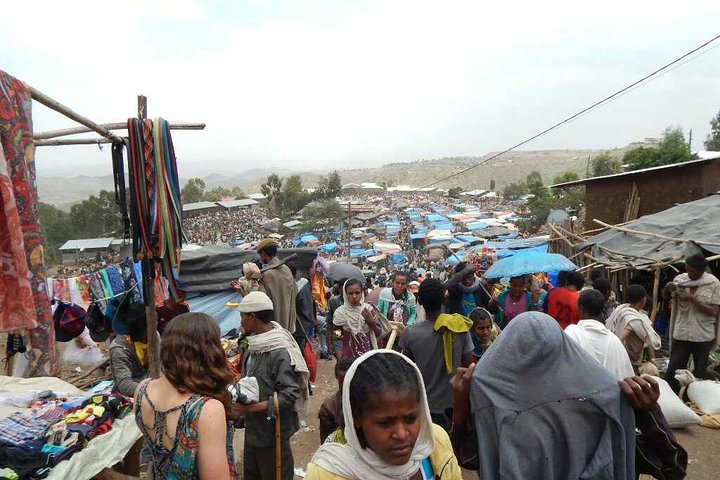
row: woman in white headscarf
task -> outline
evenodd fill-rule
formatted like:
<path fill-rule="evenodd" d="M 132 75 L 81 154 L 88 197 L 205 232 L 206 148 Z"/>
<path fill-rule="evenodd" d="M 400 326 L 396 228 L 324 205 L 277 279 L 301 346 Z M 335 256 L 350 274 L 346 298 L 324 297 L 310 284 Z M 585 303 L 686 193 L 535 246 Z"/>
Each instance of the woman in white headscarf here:
<path fill-rule="evenodd" d="M 440 427 L 432 424 L 422 375 L 414 363 L 404 356 L 391 350 L 373 350 L 357 359 L 346 374 L 342 393 L 345 427 L 342 435 L 335 435 L 336 442 L 328 442 L 321 446 L 307 467 L 306 480 L 423 480 L 427 479 L 444 480 L 461 480 L 462 476 L 447 433 Z"/>
<path fill-rule="evenodd" d="M 334 325 L 343 329 L 342 348 L 341 358 L 357 358 L 370 350 L 378 348 L 378 341 L 389 333 L 389 323 L 374 306 L 365 302 L 362 283 L 356 279 L 348 279 L 343 286 L 343 305 L 336 309 L 333 316 Z"/>

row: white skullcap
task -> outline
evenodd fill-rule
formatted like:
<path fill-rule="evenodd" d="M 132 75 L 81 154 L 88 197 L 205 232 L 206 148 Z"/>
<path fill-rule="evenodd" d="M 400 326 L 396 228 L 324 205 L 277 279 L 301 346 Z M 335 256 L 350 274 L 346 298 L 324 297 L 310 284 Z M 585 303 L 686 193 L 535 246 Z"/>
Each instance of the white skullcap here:
<path fill-rule="evenodd" d="M 243 297 L 238 307 L 238 310 L 243 313 L 251 313 L 269 310 L 273 310 L 274 309 L 272 301 L 265 293 L 257 291 L 248 293 L 245 297 Z"/>

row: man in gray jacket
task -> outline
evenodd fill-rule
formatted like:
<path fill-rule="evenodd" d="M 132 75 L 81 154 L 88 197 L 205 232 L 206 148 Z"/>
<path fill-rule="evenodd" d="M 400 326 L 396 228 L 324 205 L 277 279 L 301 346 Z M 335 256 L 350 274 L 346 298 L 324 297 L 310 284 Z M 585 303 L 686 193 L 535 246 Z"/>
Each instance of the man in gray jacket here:
<path fill-rule="evenodd" d="M 294 461 L 289 440 L 299 427 L 297 410 L 301 410 L 307 394 L 308 369 L 301 352 L 292 334 L 273 321 L 273 303 L 264 292 L 251 292 L 243 298 L 238 308 L 241 313 L 241 328 L 248 337 L 248 347 L 243 360 L 243 376 L 257 378 L 260 402 L 239 406 L 245 419 L 244 478 L 262 480 L 274 480 L 276 464 L 275 458 L 275 422 L 269 419 L 273 410 L 273 393 L 277 392 L 280 421 L 281 479 L 292 480 L 294 476 Z"/>
<path fill-rule="evenodd" d="M 126 313 L 119 313 L 122 317 L 117 319 L 113 324 L 116 335 L 109 348 L 109 355 L 112 378 L 118 391 L 125 396 L 133 397 L 138 384 L 147 377 L 147 358 L 140 359 L 137 352 L 146 348 L 147 340 L 147 326 L 144 306 L 139 304 L 131 306 Z"/>

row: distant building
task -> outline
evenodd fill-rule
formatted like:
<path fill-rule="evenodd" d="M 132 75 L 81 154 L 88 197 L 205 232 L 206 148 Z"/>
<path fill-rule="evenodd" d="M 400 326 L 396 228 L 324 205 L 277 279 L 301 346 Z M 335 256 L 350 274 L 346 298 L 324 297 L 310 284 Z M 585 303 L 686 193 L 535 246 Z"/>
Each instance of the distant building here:
<path fill-rule="evenodd" d="M 662 211 L 679 204 L 697 200 L 720 191 L 720 152 L 703 152 L 705 158 L 674 164 L 650 168 L 552 185 L 551 188 L 564 188 L 585 186 L 585 228 L 590 229 L 599 227 L 592 219 L 597 219 L 610 224 L 616 224 L 624 222 L 624 213 L 634 184 L 640 199 L 638 217 Z"/>
<path fill-rule="evenodd" d="M 216 202 L 219 206 L 227 210 L 238 210 L 249 209 L 254 208 L 260 205 L 258 201 L 248 198 L 236 200 L 228 201 L 222 201 Z"/>
<path fill-rule="evenodd" d="M 264 205 L 268 203 L 268 201 L 266 197 L 261 193 L 255 193 L 247 195 L 247 198 L 257 201 L 259 204 Z"/>
<path fill-rule="evenodd" d="M 92 261 L 110 255 L 114 255 L 119 254 L 122 258 L 131 254 L 132 244 L 121 239 L 107 238 L 94 238 L 90 239 L 79 239 L 69 240 L 58 249 L 62 255 L 62 265 L 75 265 L 88 260 Z"/>
<path fill-rule="evenodd" d="M 222 207 L 215 202 L 203 201 L 204 202 L 187 203 L 183 205 L 183 215 L 188 218 L 212 212 L 221 211 Z"/>
<path fill-rule="evenodd" d="M 384 192 L 385 190 L 383 187 L 375 183 L 349 183 L 342 186 L 341 191 L 342 193 L 355 195 L 362 194 L 376 194 Z"/>

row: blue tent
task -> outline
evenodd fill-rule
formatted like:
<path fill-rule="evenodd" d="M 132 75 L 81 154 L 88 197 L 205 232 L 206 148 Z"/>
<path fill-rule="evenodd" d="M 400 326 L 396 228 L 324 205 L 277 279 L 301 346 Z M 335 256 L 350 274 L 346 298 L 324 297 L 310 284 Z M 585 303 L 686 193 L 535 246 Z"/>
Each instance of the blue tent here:
<path fill-rule="evenodd" d="M 300 237 L 300 242 L 303 243 L 310 243 L 319 241 L 319 240 L 315 235 L 311 234 L 306 234 Z"/>
<path fill-rule="evenodd" d="M 410 235 L 411 240 L 423 240 L 425 237 L 426 236 L 422 233 L 416 233 Z"/>
<path fill-rule="evenodd" d="M 390 263 L 395 264 L 406 262 L 407 258 L 404 253 L 392 253 L 389 258 L 390 262 Z"/>
<path fill-rule="evenodd" d="M 425 221 L 429 223 L 450 223 L 449 219 L 441 215 L 437 214 L 429 214 L 425 216 Z"/>
<path fill-rule="evenodd" d="M 455 235 L 455 239 L 472 246 L 477 244 L 482 243 L 482 239 L 479 238 L 471 235 Z"/>
<path fill-rule="evenodd" d="M 488 227 L 488 225 L 484 222 L 474 221 L 476 222 L 472 222 L 466 223 L 466 228 L 469 230 L 476 230 L 483 229 Z"/>
<path fill-rule="evenodd" d="M 434 228 L 438 230 L 446 230 L 453 231 L 456 229 L 455 228 L 452 224 L 448 222 L 449 223 L 436 223 L 434 224 Z"/>
<path fill-rule="evenodd" d="M 320 246 L 320 249 L 325 252 L 330 253 L 335 252 L 337 248 L 337 244 L 335 242 L 326 244 Z"/>
<path fill-rule="evenodd" d="M 447 266 L 451 266 L 455 265 L 461 261 L 464 260 L 465 252 L 463 251 L 458 251 L 460 252 L 455 252 L 455 255 L 449 255 L 445 262 L 446 267 Z M 458 259 L 459 256 L 459 261 Z"/>

